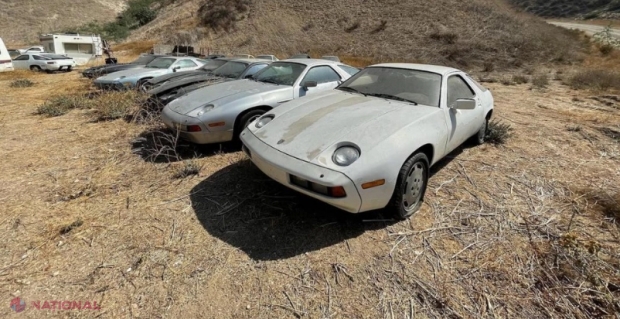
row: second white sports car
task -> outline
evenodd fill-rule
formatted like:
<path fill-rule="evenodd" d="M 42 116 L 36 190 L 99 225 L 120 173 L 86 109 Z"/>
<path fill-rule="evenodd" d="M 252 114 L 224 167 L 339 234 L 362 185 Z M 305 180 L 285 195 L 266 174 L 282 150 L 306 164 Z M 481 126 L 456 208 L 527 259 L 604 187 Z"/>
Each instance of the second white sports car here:
<path fill-rule="evenodd" d="M 243 149 L 257 167 L 270 177 L 288 187 L 342 209 L 354 213 L 390 207 L 397 218 L 405 219 L 418 210 L 422 203 L 429 176 L 430 167 L 471 137 L 476 143 L 484 143 L 488 121 L 492 114 L 494 102 L 491 92 L 476 82 L 464 72 L 447 67 L 411 64 L 378 64 L 364 69 L 333 90 L 285 103 L 263 115 L 248 126 L 241 134 Z"/>

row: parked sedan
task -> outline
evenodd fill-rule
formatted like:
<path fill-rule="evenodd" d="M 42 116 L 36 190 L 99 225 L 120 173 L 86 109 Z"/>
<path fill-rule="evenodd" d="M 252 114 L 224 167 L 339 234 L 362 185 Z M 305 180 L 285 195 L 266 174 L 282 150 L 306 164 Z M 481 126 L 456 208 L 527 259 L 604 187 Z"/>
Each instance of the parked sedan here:
<path fill-rule="evenodd" d="M 411 64 L 379 64 L 364 69 L 340 85 L 337 89 L 292 101 L 268 112 L 249 125 L 240 135 L 244 150 L 258 168 L 271 178 L 290 188 L 352 213 L 364 212 L 388 207 L 398 219 L 405 219 L 418 210 L 422 204 L 431 166 L 471 137 L 478 144 L 484 143 L 488 122 L 493 112 L 494 102 L 492 93 L 461 71 L 447 67 Z"/>
<path fill-rule="evenodd" d="M 166 56 L 164 55 L 145 54 L 147 55 L 142 55 L 132 62 L 123 64 L 109 64 L 92 67 L 85 70 L 82 73 L 83 76 L 89 78 L 95 78 L 106 75 L 112 73 L 125 70 L 133 69 L 142 68 L 157 58 Z"/>
<path fill-rule="evenodd" d="M 193 57 L 160 57 L 147 64 L 144 68 L 132 69 L 123 71 L 115 72 L 105 76 L 97 78 L 94 83 L 97 88 L 104 89 L 110 89 L 139 88 L 152 78 L 176 72 L 195 70 L 203 66 L 204 63 Z"/>
<path fill-rule="evenodd" d="M 158 105 L 165 105 L 176 98 L 186 94 L 192 90 L 189 87 L 199 83 L 204 85 L 197 86 L 196 88 L 211 85 L 218 83 L 240 79 L 249 78 L 270 64 L 270 61 L 254 59 L 236 59 L 227 62 L 215 70 L 211 73 L 205 73 L 197 75 L 190 75 L 180 78 L 174 78 L 167 81 L 159 81 L 161 85 L 156 86 L 148 92 L 151 96 L 150 101 Z M 152 79 L 148 82 L 156 81 L 161 77 Z"/>
<path fill-rule="evenodd" d="M 263 59 L 268 60 L 273 62 L 274 61 L 279 61 L 279 59 L 274 55 L 257 55 L 256 58 L 259 59 Z"/>
<path fill-rule="evenodd" d="M 13 65 L 15 69 L 22 69 L 36 71 L 44 71 L 48 72 L 57 71 L 70 71 L 77 65 L 73 58 L 61 55 L 42 53 L 25 53 L 13 59 Z"/>
<path fill-rule="evenodd" d="M 181 137 L 197 144 L 216 143 L 230 141 L 237 137 L 244 127 L 264 113 L 285 102 L 304 96 L 314 95 L 320 92 L 334 89 L 337 85 L 351 76 L 344 68 L 353 68 L 342 64 L 326 60 L 308 59 L 300 59 L 274 62 L 255 75 L 252 79 L 246 79 L 221 83 L 201 88 L 191 92 L 169 103 L 162 111 L 162 120 L 169 128 L 178 129 Z"/>
<path fill-rule="evenodd" d="M 180 72 L 176 72 L 160 76 L 153 78 L 148 81 L 141 87 L 144 92 L 157 88 L 165 84 L 169 83 L 173 81 L 178 81 L 183 80 L 187 78 L 207 78 L 211 76 L 214 70 L 220 67 L 232 59 L 228 58 L 216 58 L 218 59 L 206 60 L 201 60 L 206 63 L 200 68 L 195 70 Z"/>

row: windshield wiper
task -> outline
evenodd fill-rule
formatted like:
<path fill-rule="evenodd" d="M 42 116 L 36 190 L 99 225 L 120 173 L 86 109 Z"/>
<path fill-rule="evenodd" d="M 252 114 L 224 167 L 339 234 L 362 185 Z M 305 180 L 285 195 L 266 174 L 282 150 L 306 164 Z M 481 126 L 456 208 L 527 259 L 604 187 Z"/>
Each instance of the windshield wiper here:
<path fill-rule="evenodd" d="M 344 90 L 357 93 L 361 94 L 365 96 L 367 96 L 367 94 L 366 93 L 362 93 L 362 92 L 356 89 L 349 87 L 343 86 L 345 87 L 339 87 L 336 89 Z"/>
<path fill-rule="evenodd" d="M 258 80 L 261 82 L 274 84 L 278 85 L 281 84 L 276 81 L 272 79 L 267 78 L 267 79 Z"/>
<path fill-rule="evenodd" d="M 369 93 L 366 95 L 382 98 L 391 99 L 399 101 L 407 102 L 411 103 L 415 105 L 418 105 L 418 103 L 412 100 L 407 99 L 403 98 L 393 95 L 381 93 Z"/>

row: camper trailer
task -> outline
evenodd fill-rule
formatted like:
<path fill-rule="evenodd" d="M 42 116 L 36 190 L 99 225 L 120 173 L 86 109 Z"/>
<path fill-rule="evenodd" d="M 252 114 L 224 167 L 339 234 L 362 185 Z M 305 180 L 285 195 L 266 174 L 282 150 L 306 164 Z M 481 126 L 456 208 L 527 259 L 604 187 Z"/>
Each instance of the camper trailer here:
<path fill-rule="evenodd" d="M 40 36 L 40 41 L 46 51 L 61 55 L 65 55 L 74 58 L 76 64 L 81 65 L 85 64 L 91 60 L 103 55 L 103 44 L 100 36 L 96 35 L 64 34 L 45 34 Z"/>

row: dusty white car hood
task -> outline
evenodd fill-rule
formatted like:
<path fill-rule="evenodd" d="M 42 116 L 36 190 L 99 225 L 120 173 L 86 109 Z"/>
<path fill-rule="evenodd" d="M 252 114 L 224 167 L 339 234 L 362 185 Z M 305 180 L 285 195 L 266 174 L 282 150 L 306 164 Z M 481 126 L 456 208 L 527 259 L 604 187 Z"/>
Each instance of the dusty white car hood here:
<path fill-rule="evenodd" d="M 173 101 L 167 106 L 173 111 L 180 114 L 188 114 L 193 110 L 204 105 L 213 104 L 217 107 L 227 105 L 251 96 L 258 96 L 265 98 L 269 96 L 277 100 L 288 99 L 292 98 L 293 89 L 292 86 L 278 85 L 254 81 L 245 79 L 246 80 L 237 80 L 210 85 L 193 91 Z"/>
<path fill-rule="evenodd" d="M 399 130 L 409 125 L 419 126 L 422 131 L 426 125 L 433 125 L 432 121 L 423 121 L 428 117 L 441 112 L 440 108 L 422 105 L 414 105 L 397 101 L 365 96 L 335 90 L 320 95 L 301 99 L 289 107 L 285 104 L 270 112 L 275 114 L 275 119 L 261 129 L 255 130 L 254 134 L 265 143 L 285 153 L 305 161 L 324 164 L 325 158 L 318 160 L 319 156 L 329 147 L 339 142 L 351 142 L 359 146 L 363 154 Z"/>

